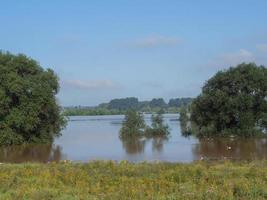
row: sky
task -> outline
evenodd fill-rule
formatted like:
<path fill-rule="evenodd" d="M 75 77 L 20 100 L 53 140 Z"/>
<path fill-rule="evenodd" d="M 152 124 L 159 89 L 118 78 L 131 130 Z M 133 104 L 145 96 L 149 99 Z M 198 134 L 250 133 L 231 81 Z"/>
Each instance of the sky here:
<path fill-rule="evenodd" d="M 0 49 L 16 54 L 22 53 L 38 61 L 42 67 L 53 69 L 59 77 L 61 89 L 57 96 L 61 105 L 65 106 L 80 105 L 93 106 L 110 100 L 114 98 L 137 97 L 141 100 L 147 100 L 163 97 L 167 102 L 170 98 L 185 97 L 194 97 L 199 94 L 204 83 L 219 70 L 223 70 L 243 62 L 254 62 L 259 65 L 267 65 L 267 0 L 226 0 L 222 1 L 206 0 L 199 1 L 187 0 L 95 0 L 46 0 L 8 1 L 0 0 Z"/>

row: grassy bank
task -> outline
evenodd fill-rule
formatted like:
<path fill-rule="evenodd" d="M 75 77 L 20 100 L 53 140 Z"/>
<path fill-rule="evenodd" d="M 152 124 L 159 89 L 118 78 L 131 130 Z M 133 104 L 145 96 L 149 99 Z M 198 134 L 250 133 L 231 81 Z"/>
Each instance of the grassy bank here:
<path fill-rule="evenodd" d="M 235 163 L 227 162 L 213 163 L 201 162 L 189 164 L 177 164 L 157 163 L 151 164 L 147 163 L 133 164 L 122 162 L 118 164 L 111 162 L 94 162 L 86 164 L 73 164 L 69 163 L 53 164 L 4 164 L 0 165 L 0 199 L 95 199 L 194 199 L 267 199 L 267 162 Z"/>

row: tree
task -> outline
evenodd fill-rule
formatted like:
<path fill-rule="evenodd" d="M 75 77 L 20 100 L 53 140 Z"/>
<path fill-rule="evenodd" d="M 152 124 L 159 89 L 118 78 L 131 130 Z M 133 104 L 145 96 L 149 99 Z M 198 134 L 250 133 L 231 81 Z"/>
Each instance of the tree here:
<path fill-rule="evenodd" d="M 180 124 L 181 130 L 182 135 L 187 137 L 191 135 L 191 128 L 192 130 L 190 123 L 191 125 L 189 117 L 188 107 L 183 106 L 183 107 L 180 108 L 179 113 L 180 116 L 179 117 Z"/>
<path fill-rule="evenodd" d="M 119 99 L 114 99 L 110 101 L 108 107 L 109 109 L 126 110 L 133 109 L 137 109 L 138 105 L 138 99 L 134 97 L 129 97 L 125 98 Z"/>
<path fill-rule="evenodd" d="M 60 135 L 60 131 L 64 126 L 65 121 L 60 112 L 60 108 L 57 103 L 55 96 L 59 90 L 58 78 L 51 69 L 44 70 L 35 60 L 29 58 L 24 55 L 13 55 L 9 53 L 0 52 L 0 144 L 10 144 L 33 143 L 45 143 L 53 141 L 53 138 Z"/>
<path fill-rule="evenodd" d="M 146 131 L 146 135 L 149 136 L 165 136 L 169 135 L 169 129 L 168 125 L 164 124 L 164 122 L 162 112 L 158 112 L 155 116 L 155 114 L 152 114 L 151 118 L 152 124 L 152 126 L 147 128 Z"/>
<path fill-rule="evenodd" d="M 157 107 L 163 108 L 167 106 L 167 105 L 164 100 L 165 99 L 160 98 L 156 99 L 155 98 L 150 101 L 150 107 L 152 107 L 150 108 Z"/>
<path fill-rule="evenodd" d="M 267 69 L 263 66 L 258 66 L 252 63 L 247 64 L 243 63 L 235 67 L 231 67 L 225 71 L 220 71 L 206 83 L 202 89 L 202 93 L 193 102 L 191 108 L 191 119 L 198 127 L 198 135 L 212 135 L 217 134 L 222 135 L 229 134 L 233 134 L 245 136 L 251 136 L 260 133 L 266 132 L 267 110 Z"/>
<path fill-rule="evenodd" d="M 177 98 L 175 99 L 170 99 L 168 105 L 170 107 L 180 107 L 189 105 L 192 101 L 194 99 L 190 98 Z"/>
<path fill-rule="evenodd" d="M 143 115 L 132 109 L 126 112 L 125 118 L 123 122 L 122 127 L 120 131 L 120 138 L 131 137 L 138 137 L 143 135 L 146 125 L 145 124 Z"/>

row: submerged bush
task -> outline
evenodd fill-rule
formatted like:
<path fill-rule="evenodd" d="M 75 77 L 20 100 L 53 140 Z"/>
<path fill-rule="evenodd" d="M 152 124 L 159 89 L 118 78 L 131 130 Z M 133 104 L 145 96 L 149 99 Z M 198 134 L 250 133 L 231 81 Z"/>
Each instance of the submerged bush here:
<path fill-rule="evenodd" d="M 145 132 L 146 136 L 150 137 L 157 136 L 168 136 L 170 134 L 168 125 L 166 124 L 164 124 L 164 120 L 163 117 L 162 112 L 158 112 L 155 116 L 155 114 L 152 114 L 151 120 L 152 122 L 152 126 L 147 128 Z"/>
<path fill-rule="evenodd" d="M 197 130 L 196 134 L 199 136 L 223 135 L 227 135 L 231 134 L 243 136 L 252 136 L 259 135 L 266 132 L 267 128 L 267 69 L 263 66 L 258 66 L 252 63 L 247 64 L 243 63 L 235 67 L 232 67 L 225 71 L 220 71 L 206 83 L 202 89 L 202 93 L 195 99 L 193 101 L 191 107 L 191 120 L 197 126 Z"/>
<path fill-rule="evenodd" d="M 145 124 L 143 115 L 136 111 L 132 109 L 126 112 L 124 121 L 123 122 L 122 127 L 120 131 L 120 138 L 131 137 L 136 137 L 141 136 L 145 133 L 144 132 L 146 126 Z"/>
<path fill-rule="evenodd" d="M 144 116 L 138 112 L 134 110 L 128 110 L 126 114 L 120 132 L 120 138 L 122 139 L 126 139 L 128 140 L 130 138 L 137 139 L 141 137 L 146 137 L 167 136 L 170 134 L 168 125 L 164 123 L 162 112 L 158 112 L 156 115 L 154 114 L 151 115 L 152 126 L 150 127 L 146 125 L 144 120 Z"/>
<path fill-rule="evenodd" d="M 60 131 L 64 126 L 65 122 L 60 112 L 60 108 L 57 103 L 55 96 L 59 89 L 58 79 L 54 72 L 50 69 L 45 70 L 34 60 L 29 58 L 24 55 L 13 55 L 9 53 L 0 52 L 0 144 L 8 145 L 26 143 L 44 143 L 53 141 L 53 138 L 60 135 Z"/>
<path fill-rule="evenodd" d="M 188 107 L 184 107 L 184 106 L 180 108 L 179 115 L 180 115 L 179 118 L 181 130 L 182 135 L 186 137 L 191 135 L 192 134 L 192 130 L 189 114 L 188 109 L 189 108 Z"/>

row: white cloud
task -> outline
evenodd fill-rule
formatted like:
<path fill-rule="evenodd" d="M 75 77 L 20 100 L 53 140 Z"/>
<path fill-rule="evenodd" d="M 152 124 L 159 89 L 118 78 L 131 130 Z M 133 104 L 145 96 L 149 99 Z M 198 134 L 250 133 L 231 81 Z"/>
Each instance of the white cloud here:
<path fill-rule="evenodd" d="M 116 88 L 117 86 L 113 81 L 109 80 L 86 80 L 88 81 L 80 80 L 65 80 L 61 83 L 66 87 L 70 87 L 76 89 L 82 89 L 86 90 L 97 89 L 107 89 Z"/>
<path fill-rule="evenodd" d="M 159 36 L 152 36 L 136 40 L 131 43 L 130 42 L 130 46 L 138 48 L 151 48 L 163 46 L 174 46 L 178 44 L 182 41 L 180 38 L 172 37 L 161 36 L 157 35 Z"/>
<path fill-rule="evenodd" d="M 227 68 L 231 66 L 235 66 L 239 64 L 244 63 L 255 62 L 255 57 L 253 53 L 249 51 L 244 49 L 241 49 L 235 52 L 222 54 L 213 59 L 209 61 L 207 65 L 209 68 L 211 67 L 215 69 L 218 69 Z"/>
<path fill-rule="evenodd" d="M 267 53 L 267 44 L 258 44 L 256 47 L 258 50 L 263 52 Z"/>
<path fill-rule="evenodd" d="M 254 57 L 252 53 L 250 51 L 243 49 L 241 49 L 237 52 L 231 53 L 222 55 L 221 58 L 224 63 L 231 65 L 235 65 L 239 64 L 243 62 L 250 62 L 254 61 Z"/>

